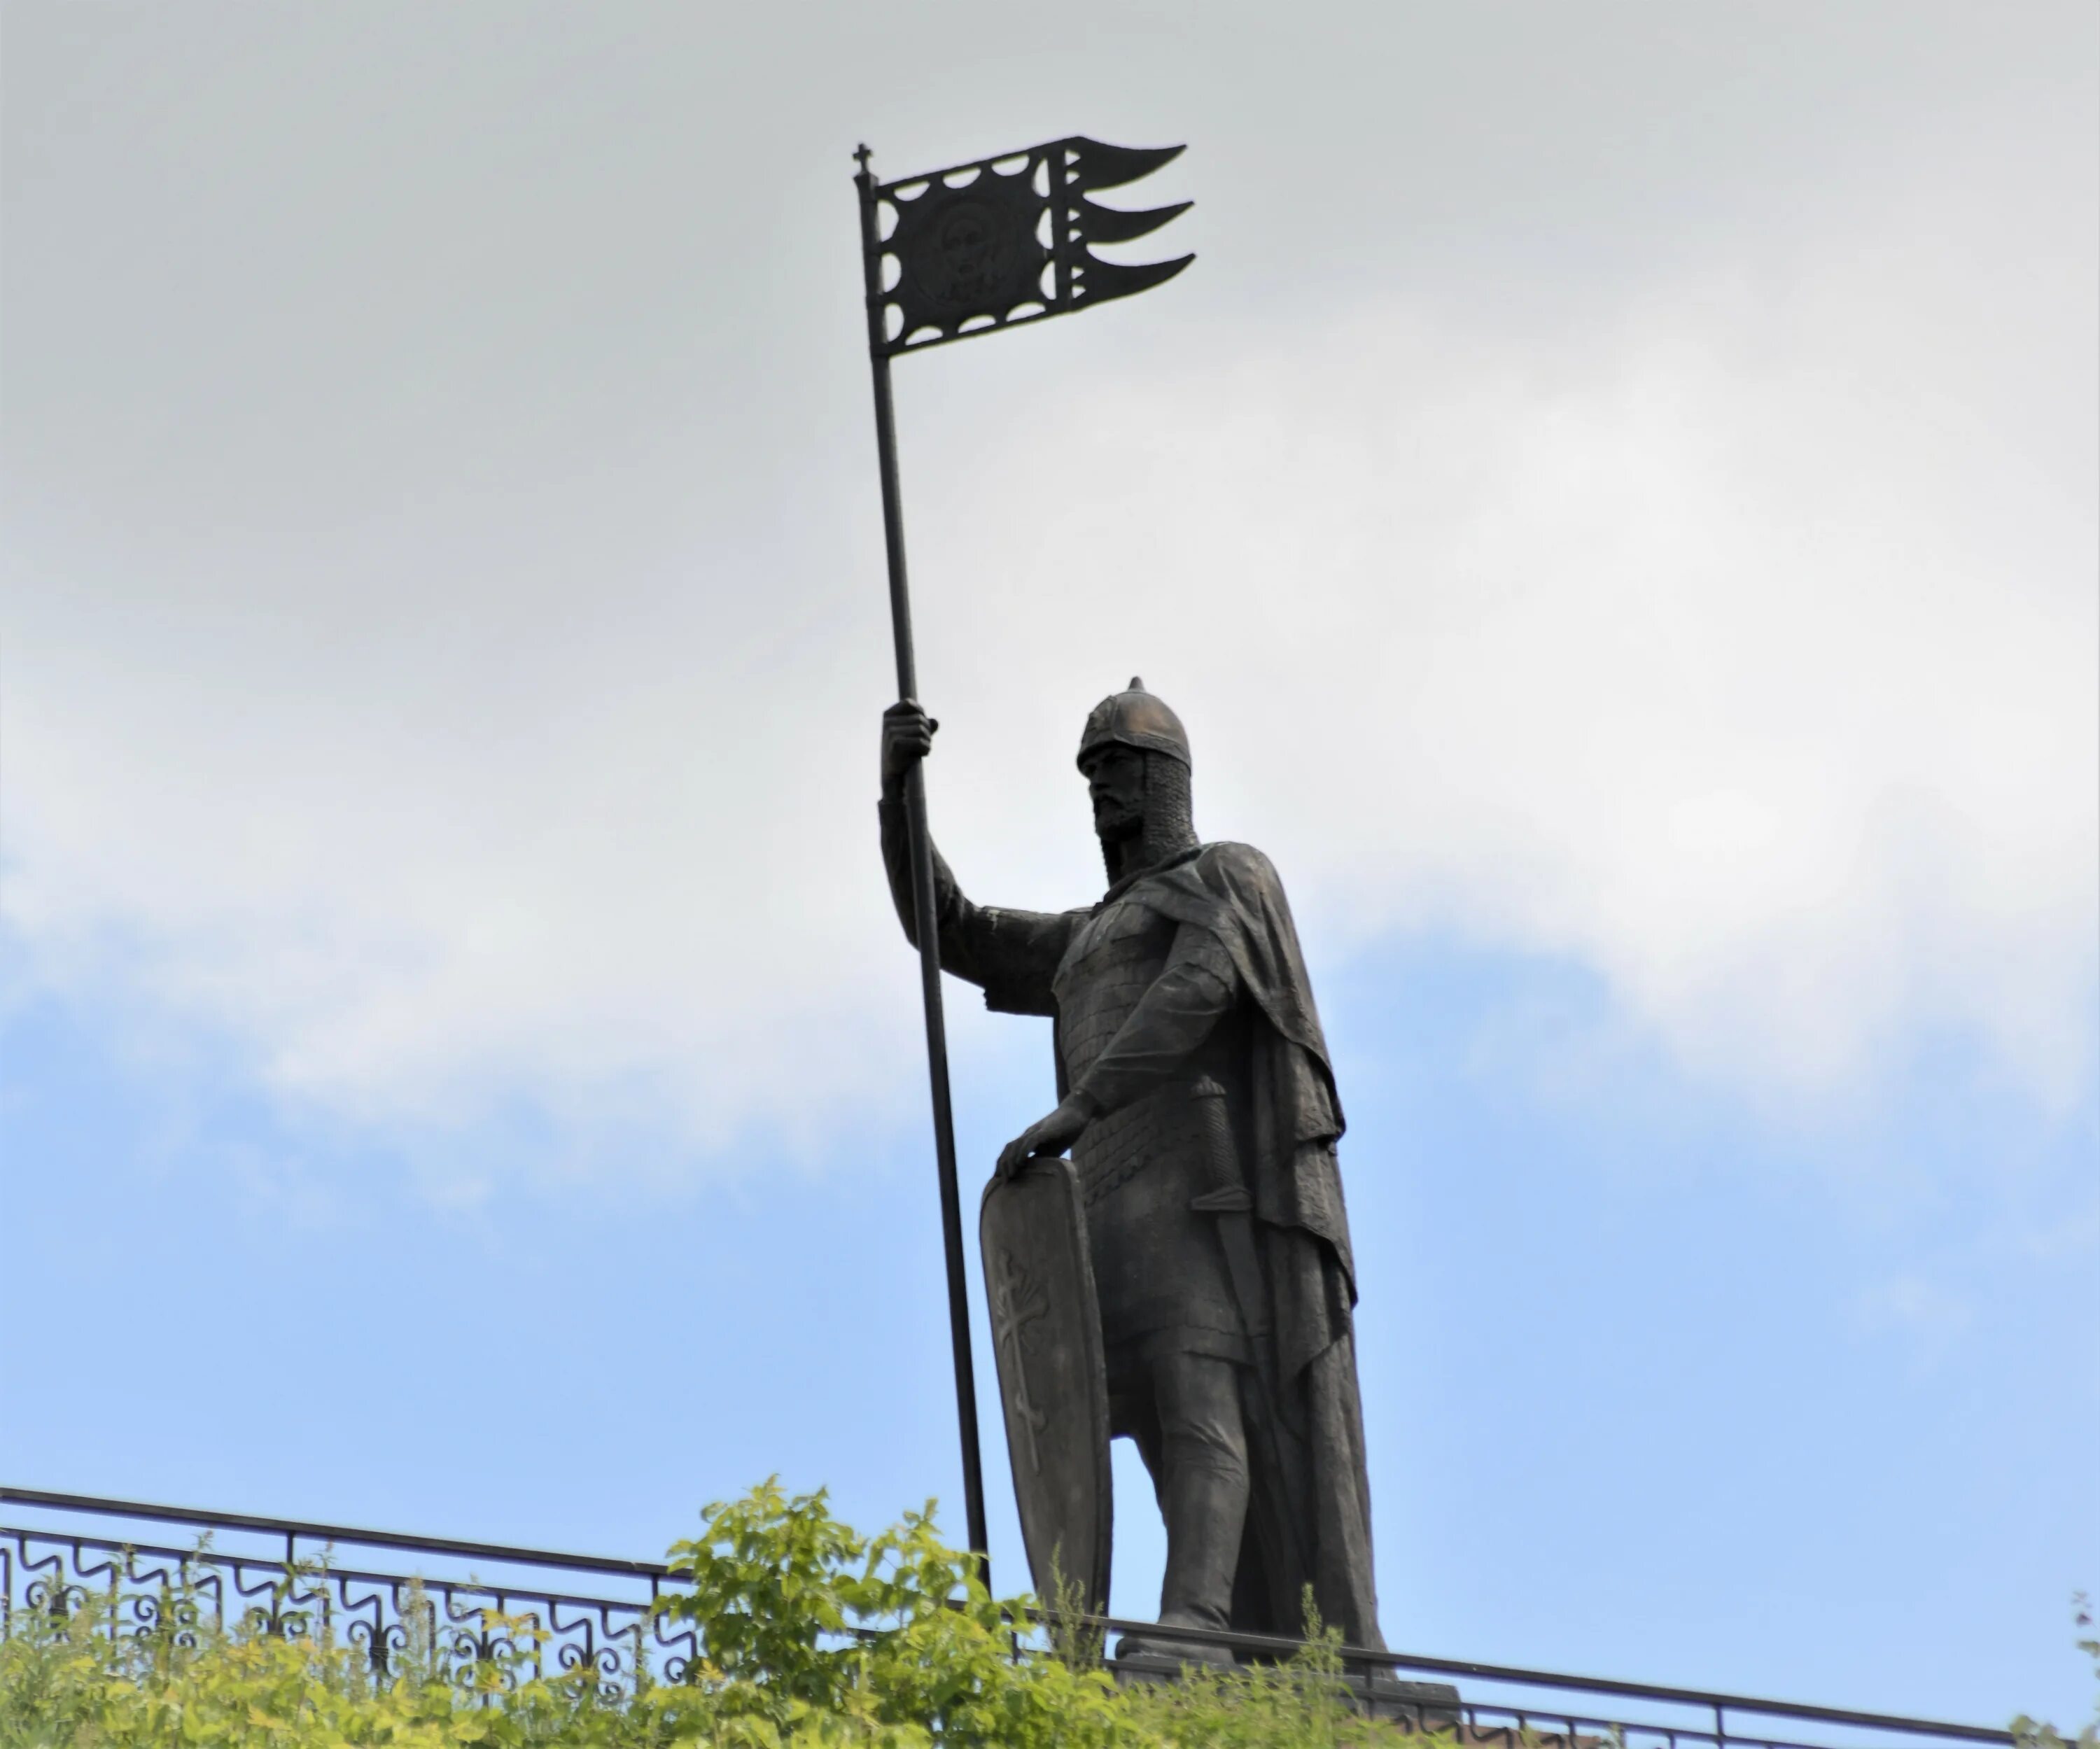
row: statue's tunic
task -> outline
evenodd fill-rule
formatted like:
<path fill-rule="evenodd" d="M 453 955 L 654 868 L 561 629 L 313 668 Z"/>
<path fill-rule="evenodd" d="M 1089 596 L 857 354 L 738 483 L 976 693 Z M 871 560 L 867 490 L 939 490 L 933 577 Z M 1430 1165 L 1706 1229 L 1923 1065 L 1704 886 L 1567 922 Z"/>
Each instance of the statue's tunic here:
<path fill-rule="evenodd" d="M 1078 1087 L 1100 1108 L 1073 1150 L 1086 1204 L 1112 1396 L 1157 1343 L 1238 1362 L 1254 1484 L 1230 1619 L 1240 1631 L 1293 1634 L 1301 1628 L 1301 1589 L 1309 1584 L 1324 1620 L 1352 1644 L 1381 1645 L 1372 1578 L 1368 1487 L 1353 1343 L 1354 1269 L 1335 1148 L 1343 1123 L 1294 926 L 1273 866 L 1249 846 L 1211 844 L 1114 886 L 1098 905 L 1055 914 L 976 905 L 936 853 L 936 901 L 943 969 L 979 985 L 994 1011 L 1052 1017 L 1056 1025 L 1059 1095 Z M 909 936 L 913 927 L 902 808 L 882 804 L 882 844 L 896 906 Z M 1252 1319 L 1220 1237 L 1223 1220 L 1242 1222 L 1258 1261 Z"/>
<path fill-rule="evenodd" d="M 1248 1359 L 1243 1324 L 1226 1272 L 1215 1219 L 1193 1208 L 1221 1169 L 1238 1177 L 1238 1162 L 1209 1158 L 1215 1129 L 1204 1121 L 1203 1102 L 1224 1098 L 1218 1024 L 1238 1002 L 1238 980 L 1224 949 L 1203 931 L 1177 924 L 1127 892 L 1078 924 L 1052 980 L 1063 1079 L 1091 1094 L 1104 1109 L 1072 1149 L 1088 1214 L 1090 1245 L 1111 1376 L 1127 1371 L 1129 1348 L 1141 1338 L 1169 1332 L 1178 1346 L 1243 1362 Z"/>

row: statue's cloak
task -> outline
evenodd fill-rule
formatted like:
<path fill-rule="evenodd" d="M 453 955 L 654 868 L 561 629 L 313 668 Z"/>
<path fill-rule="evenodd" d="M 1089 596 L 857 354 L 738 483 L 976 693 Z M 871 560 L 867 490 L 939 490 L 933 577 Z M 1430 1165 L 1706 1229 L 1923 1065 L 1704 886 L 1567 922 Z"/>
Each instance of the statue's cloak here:
<path fill-rule="evenodd" d="M 1224 946 L 1258 1011 L 1247 1068 L 1253 1128 L 1247 1182 L 1268 1291 L 1275 1412 L 1282 1424 L 1276 1450 L 1251 1441 L 1257 1496 L 1233 1609 L 1235 1628 L 1295 1635 L 1303 1628 L 1302 1587 L 1309 1583 L 1323 1621 L 1352 1644 L 1380 1647 L 1372 1568 L 1368 1481 L 1353 1340 L 1354 1267 L 1335 1148 L 1345 1124 L 1297 932 L 1279 876 L 1264 854 L 1245 844 L 1219 842 L 1132 883 L 1128 893 L 1180 923 L 1206 929 Z"/>

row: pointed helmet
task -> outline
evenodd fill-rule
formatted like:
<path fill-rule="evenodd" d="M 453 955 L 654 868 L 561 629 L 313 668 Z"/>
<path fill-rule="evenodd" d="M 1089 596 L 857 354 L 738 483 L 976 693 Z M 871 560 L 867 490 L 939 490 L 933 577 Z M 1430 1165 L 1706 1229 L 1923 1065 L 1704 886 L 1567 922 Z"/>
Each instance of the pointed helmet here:
<path fill-rule="evenodd" d="M 1179 717 L 1163 701 L 1145 689 L 1141 678 L 1133 676 L 1127 689 L 1101 701 L 1087 718 L 1078 756 L 1082 764 L 1094 750 L 1111 743 L 1165 754 L 1187 767 L 1192 764 L 1187 736 Z"/>

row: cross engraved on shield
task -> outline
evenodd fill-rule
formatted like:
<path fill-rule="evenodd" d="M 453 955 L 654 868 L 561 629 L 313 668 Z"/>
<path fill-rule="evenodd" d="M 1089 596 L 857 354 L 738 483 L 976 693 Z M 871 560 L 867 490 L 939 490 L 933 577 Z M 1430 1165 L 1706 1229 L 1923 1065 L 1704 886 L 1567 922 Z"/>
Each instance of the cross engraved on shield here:
<path fill-rule="evenodd" d="M 1032 1328 L 1045 1316 L 1048 1302 L 1020 1259 L 1002 1247 L 999 1270 L 993 1273 L 990 1300 L 1000 1365 L 1017 1381 L 1012 1394 L 1010 1419 L 1020 1427 L 1025 1437 L 1030 1473 L 1040 1475 L 1043 1459 L 1038 1435 L 1048 1425 L 1048 1416 L 1035 1405 L 1028 1390 L 1027 1362 L 1033 1359 L 1039 1343 L 1032 1339 Z"/>
<path fill-rule="evenodd" d="M 1066 1159 L 1038 1159 L 1011 1179 L 994 1178 L 986 1188 L 981 1208 L 981 1242 L 1010 1461 L 1035 1592 L 1048 1605 L 1059 1601 L 1059 1580 L 1090 1613 L 1102 1613 L 1107 1606 L 1112 1534 L 1109 1424 L 1101 1325 L 1076 1170 Z"/>

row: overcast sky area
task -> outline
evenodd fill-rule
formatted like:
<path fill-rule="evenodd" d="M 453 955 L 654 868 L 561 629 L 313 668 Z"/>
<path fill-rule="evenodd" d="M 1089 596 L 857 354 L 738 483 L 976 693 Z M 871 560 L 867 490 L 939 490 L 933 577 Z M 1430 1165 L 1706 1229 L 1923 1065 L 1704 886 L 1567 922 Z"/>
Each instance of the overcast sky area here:
<path fill-rule="evenodd" d="M 0 250 L 0 1480 L 634 1554 L 688 1533 L 696 1507 L 777 1470 L 871 1527 L 937 1494 L 961 1527 L 914 963 L 890 917 L 875 846 L 875 727 L 893 687 L 849 154 L 894 177 L 1070 134 L 1189 151 L 1117 204 L 1198 203 L 1124 259 L 1198 251 L 1190 271 L 1145 297 L 898 364 L 899 424 L 938 838 L 974 897 L 1063 909 L 1101 884 L 1072 751 L 1087 708 L 1140 672 L 1189 725 L 1201 830 L 1267 849 L 1290 887 L 1340 1073 L 1385 1631 L 1399 1648 L 2000 1723 L 2017 1709 L 2086 1716 L 2069 1598 L 2100 1582 L 2100 12 L 2079 4 L 1250 6 L 64 5 L 8 0 Z M 1048 1032 L 950 989 L 967 1203 L 1000 1143 L 1052 1103 Z M 1153 1612 L 1159 1541 L 1136 1465 L 1118 1456 L 1118 1608 Z M 988 1396 L 995 1559 L 1017 1586 L 1021 1551 Z"/>

